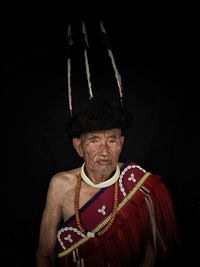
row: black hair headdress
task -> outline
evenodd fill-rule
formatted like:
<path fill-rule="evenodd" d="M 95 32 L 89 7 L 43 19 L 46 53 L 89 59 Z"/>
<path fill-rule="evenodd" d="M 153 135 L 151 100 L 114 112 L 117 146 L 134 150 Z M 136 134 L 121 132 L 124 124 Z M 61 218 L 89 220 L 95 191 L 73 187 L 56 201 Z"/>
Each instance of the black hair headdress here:
<path fill-rule="evenodd" d="M 106 48 L 114 70 L 115 76 L 119 90 L 120 103 L 113 103 L 103 96 L 93 95 L 92 87 L 90 77 L 90 69 L 88 59 L 88 51 L 89 45 L 87 33 L 86 28 L 84 21 L 82 23 L 82 31 L 84 46 L 84 53 L 85 65 L 87 80 L 89 91 L 89 102 L 85 103 L 84 107 L 80 112 L 76 114 L 72 114 L 72 103 L 71 80 L 71 66 L 70 55 L 69 50 L 71 45 L 73 44 L 72 39 L 71 25 L 69 25 L 68 32 L 68 97 L 70 113 L 71 117 L 69 122 L 67 126 L 68 133 L 71 138 L 78 137 L 83 133 L 91 131 L 99 130 L 103 130 L 115 128 L 119 128 L 123 131 L 129 127 L 131 123 L 132 119 L 132 115 L 123 107 L 123 97 L 122 88 L 121 77 L 117 68 L 110 44 L 107 37 L 106 31 L 104 25 L 102 21 L 100 23 L 101 34 L 104 42 L 106 44 Z"/>
<path fill-rule="evenodd" d="M 67 125 L 67 131 L 70 137 L 72 138 L 76 137 L 80 137 L 81 134 L 93 131 L 98 131 L 111 129 L 115 128 L 119 128 L 122 130 L 122 134 L 124 134 L 124 131 L 131 125 L 132 121 L 132 114 L 130 113 L 122 106 L 120 104 L 112 103 L 104 98 L 99 96 L 91 98 L 89 101 L 79 113 L 73 115 Z"/>

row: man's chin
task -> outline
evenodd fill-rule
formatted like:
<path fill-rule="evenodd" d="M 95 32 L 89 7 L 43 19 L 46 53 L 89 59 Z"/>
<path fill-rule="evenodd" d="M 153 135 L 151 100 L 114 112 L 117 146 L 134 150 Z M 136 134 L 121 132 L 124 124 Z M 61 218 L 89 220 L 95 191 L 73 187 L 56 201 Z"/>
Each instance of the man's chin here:
<path fill-rule="evenodd" d="M 104 173 L 108 174 L 113 172 L 115 168 L 114 168 L 112 163 L 110 162 L 100 161 L 102 162 L 98 162 L 98 164 L 96 166 L 98 170 L 99 171 L 103 173 Z"/>

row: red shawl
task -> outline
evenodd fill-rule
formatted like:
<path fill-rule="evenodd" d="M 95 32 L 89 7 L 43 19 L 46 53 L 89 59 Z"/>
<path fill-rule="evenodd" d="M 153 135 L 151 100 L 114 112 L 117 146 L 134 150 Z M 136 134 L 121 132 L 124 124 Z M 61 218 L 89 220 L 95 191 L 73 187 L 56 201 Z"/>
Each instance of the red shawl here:
<path fill-rule="evenodd" d="M 98 237 L 88 237 L 80 232 L 77 227 L 74 215 L 69 219 L 59 228 L 57 236 L 58 244 L 58 259 L 62 266 L 108 267 L 137 266 L 143 255 L 146 241 L 151 239 L 158 254 L 164 253 L 173 243 L 176 237 L 176 225 L 172 201 L 169 193 L 165 185 L 161 182 L 160 177 L 148 173 L 139 166 L 132 162 L 129 162 L 123 166 L 118 182 L 119 186 L 118 196 L 119 200 L 118 211 L 114 222 L 110 229 L 102 236 Z M 113 200 L 114 186 L 102 189 L 80 209 L 80 218 L 85 228 L 89 231 L 97 232 L 108 222 L 113 208 Z"/>

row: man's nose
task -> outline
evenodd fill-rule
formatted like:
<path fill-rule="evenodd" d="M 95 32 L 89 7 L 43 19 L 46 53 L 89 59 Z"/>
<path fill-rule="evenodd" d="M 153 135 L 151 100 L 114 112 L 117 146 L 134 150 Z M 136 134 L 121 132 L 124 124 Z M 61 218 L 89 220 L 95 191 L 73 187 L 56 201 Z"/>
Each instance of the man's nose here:
<path fill-rule="evenodd" d="M 106 156 L 104 155 L 108 155 L 108 150 L 109 148 L 107 143 L 106 142 L 102 142 L 100 145 L 100 147 L 99 147 L 101 155 Z"/>

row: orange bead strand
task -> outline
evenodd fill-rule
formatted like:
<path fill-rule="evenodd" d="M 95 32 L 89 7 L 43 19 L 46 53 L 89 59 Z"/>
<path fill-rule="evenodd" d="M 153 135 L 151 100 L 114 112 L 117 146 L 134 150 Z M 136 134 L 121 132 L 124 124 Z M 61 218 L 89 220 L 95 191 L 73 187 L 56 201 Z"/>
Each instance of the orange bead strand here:
<path fill-rule="evenodd" d="M 95 233 L 94 234 L 95 237 L 100 236 L 101 236 L 107 232 L 109 230 L 113 223 L 115 219 L 117 211 L 118 203 L 118 181 L 115 182 L 114 191 L 114 199 L 113 210 L 109 221 L 103 229 Z M 75 213 L 76 223 L 79 230 L 83 233 L 87 235 L 88 231 L 86 231 L 82 225 L 80 220 L 79 209 L 79 203 L 81 184 L 81 178 L 79 175 L 77 178 L 77 184 L 75 192 L 75 198 L 74 202 L 75 206 Z"/>

